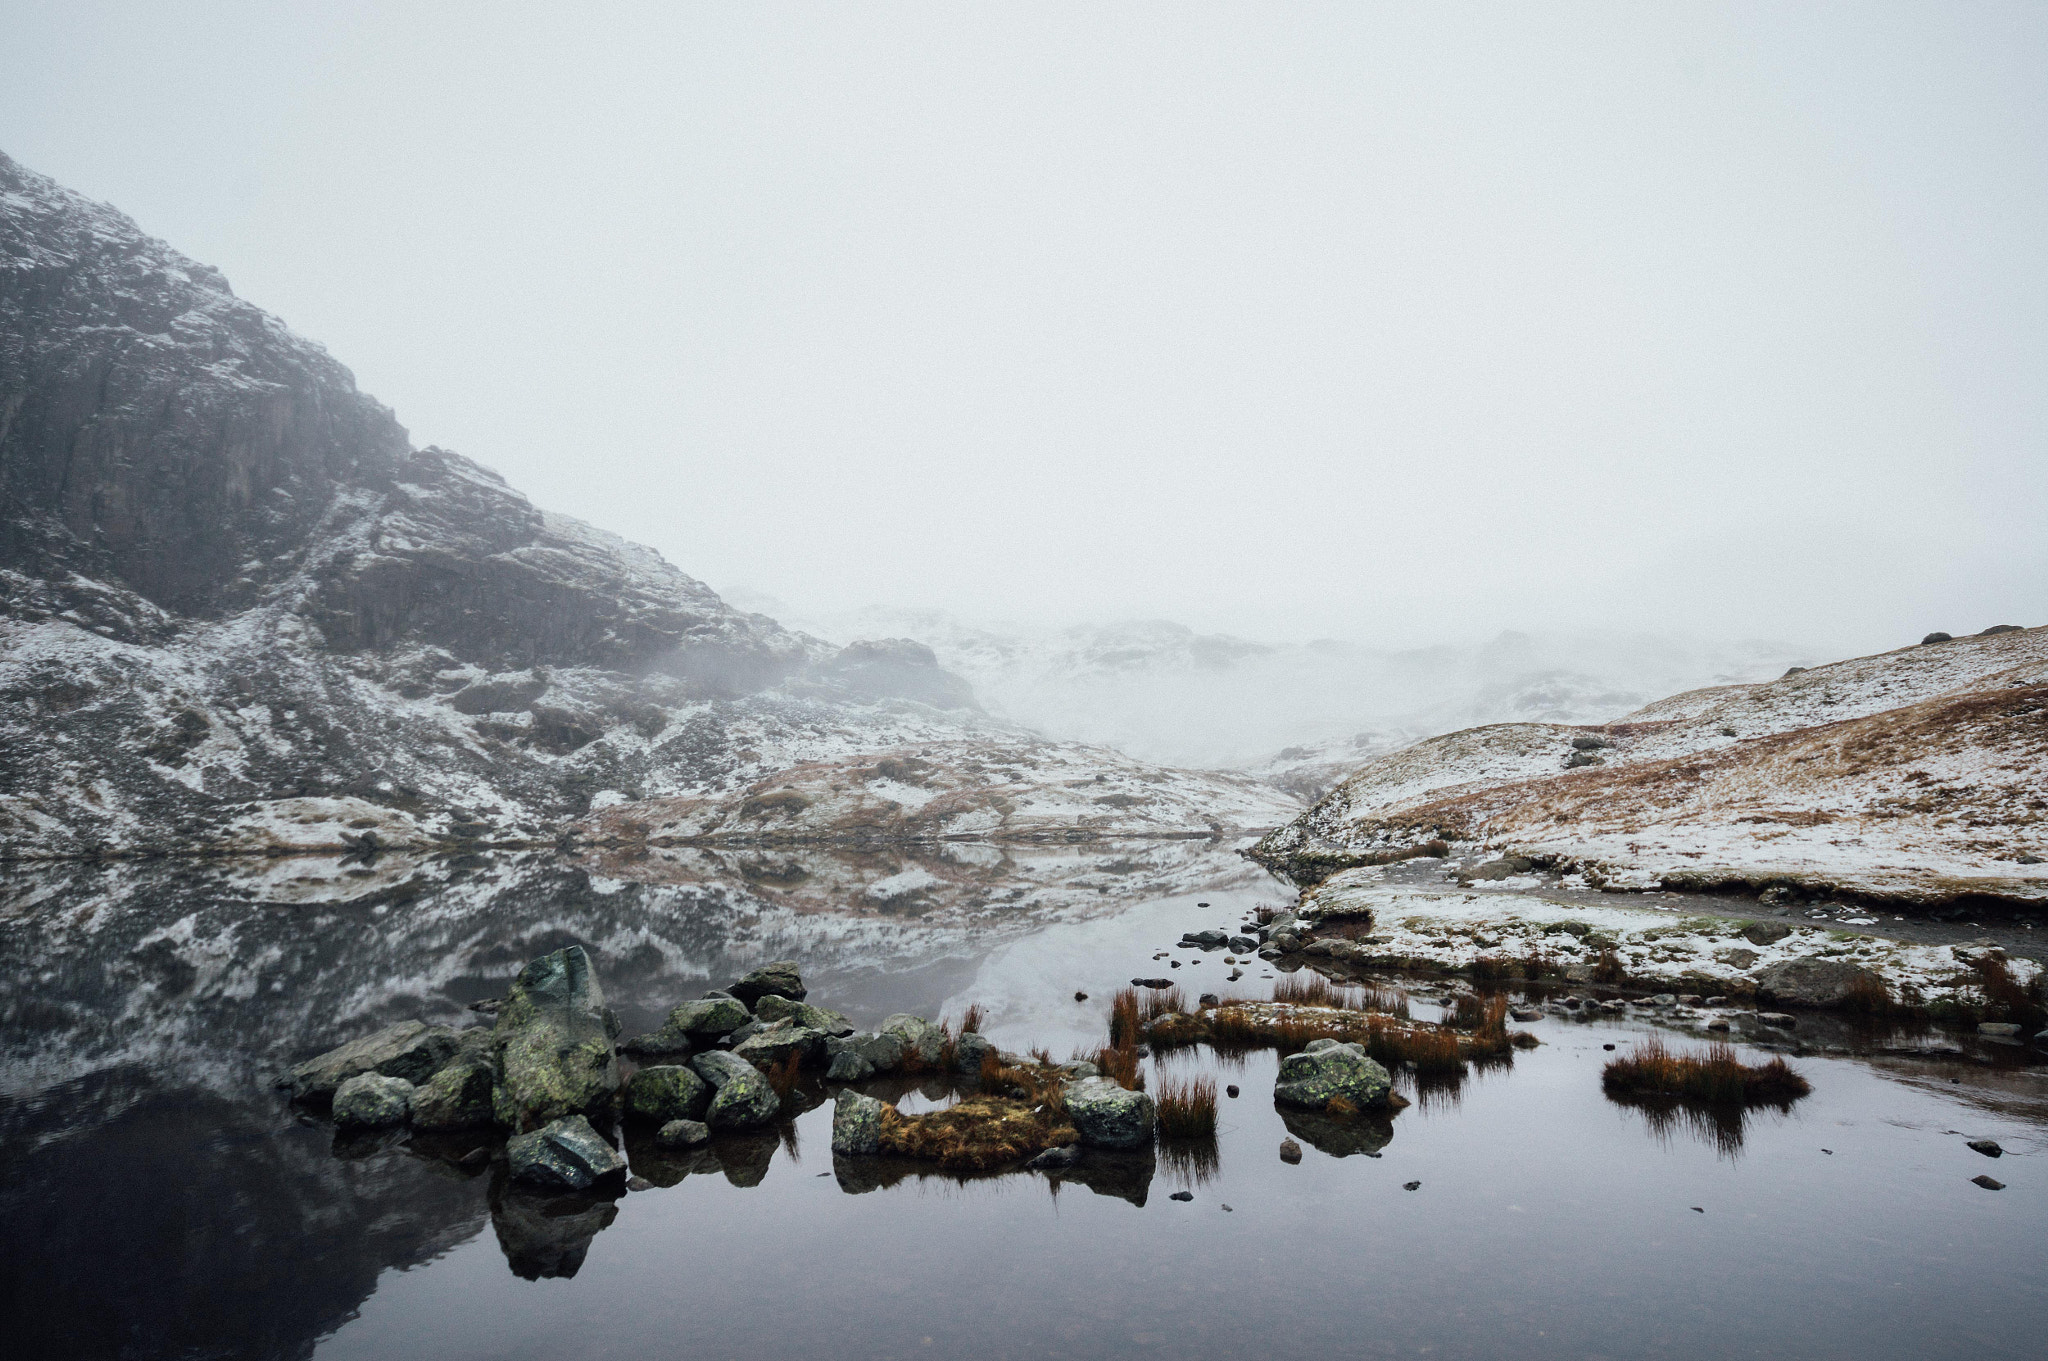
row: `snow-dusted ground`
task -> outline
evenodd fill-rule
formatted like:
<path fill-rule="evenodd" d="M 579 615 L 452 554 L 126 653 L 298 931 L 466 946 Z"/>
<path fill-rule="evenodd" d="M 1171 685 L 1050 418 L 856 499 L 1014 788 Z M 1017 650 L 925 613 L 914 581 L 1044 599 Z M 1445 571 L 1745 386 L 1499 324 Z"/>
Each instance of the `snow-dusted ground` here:
<path fill-rule="evenodd" d="M 1768 931 L 1741 919 L 1686 914 L 1677 903 L 1660 909 L 1621 901 L 1570 905 L 1523 893 L 1476 893 L 1386 884 L 1376 868 L 1342 872 L 1303 894 L 1301 912 L 1351 918 L 1370 911 L 1371 934 L 1359 940 L 1331 938 L 1311 943 L 1308 955 L 1356 964 L 1467 970 L 1478 960 L 1541 960 L 1547 973 L 1587 982 L 1601 953 L 1611 951 L 1634 987 L 1753 999 L 1775 965 L 1822 960 L 1856 967 L 1883 981 L 1895 999 L 1970 1013 L 1987 1005 L 1980 977 L 1967 966 L 1986 946 L 1916 944 L 1806 923 L 1768 923 Z M 2017 983 L 2027 987 L 2043 975 L 2039 962 L 1998 952 Z"/>
<path fill-rule="evenodd" d="M 1580 862 L 1609 877 L 1675 886 L 1784 883 L 1920 902 L 1983 893 L 2048 900 L 2048 872 L 2023 858 L 2048 856 L 2048 629 L 2036 628 L 1910 648 L 1822 667 L 1762 684 L 1712 688 L 1657 702 L 1605 726 L 1495 725 L 1436 737 L 1373 761 L 1259 849 L 1274 863 L 1329 862 L 1438 836 L 1497 845 L 1555 861 Z M 1578 752 L 1574 740 L 1600 744 Z"/>

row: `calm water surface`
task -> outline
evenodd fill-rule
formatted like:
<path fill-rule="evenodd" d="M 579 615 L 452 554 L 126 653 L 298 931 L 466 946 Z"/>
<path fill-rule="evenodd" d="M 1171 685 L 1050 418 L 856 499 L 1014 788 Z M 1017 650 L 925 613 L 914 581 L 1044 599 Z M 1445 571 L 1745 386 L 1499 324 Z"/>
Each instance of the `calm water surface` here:
<path fill-rule="evenodd" d="M 978 1000 L 999 1043 L 1067 1051 L 1100 1042 L 1107 996 L 1188 929 L 1235 924 L 1252 905 L 1290 896 L 1226 849 L 1184 843 L 1112 850 L 957 848 L 939 857 L 659 857 L 625 864 L 517 858 L 358 867 L 69 871 L 9 878 L 0 905 L 0 1205 L 7 1225 L 0 1298 L 21 1356 L 716 1357 L 1423 1355 L 1446 1357 L 2037 1357 L 2048 1352 L 2048 1179 L 2041 1176 L 2048 1082 L 2011 1052 L 1956 1063 L 1867 1056 L 1878 1038 L 1809 1023 L 1807 1038 L 1849 1051 L 1798 1056 L 1814 1095 L 1730 1130 L 1656 1122 L 1601 1095 L 1600 1062 L 1650 1032 L 1636 1023 L 1531 1022 L 1544 1045 L 1385 1119 L 1338 1127 L 1285 1120 L 1270 1102 L 1274 1055 L 1227 1062 L 1203 1049 L 1164 1062 L 1241 1088 L 1225 1105 L 1214 1165 L 1106 1159 L 1059 1183 L 1030 1173 L 966 1181 L 829 1153 L 830 1105 L 691 1158 L 663 1155 L 629 1132 L 626 1151 L 652 1188 L 609 1201 L 535 1197 L 451 1162 L 479 1141 L 345 1143 L 292 1112 L 270 1085 L 289 1062 L 405 1015 L 460 1021 L 528 958 L 573 940 L 587 944 L 630 1030 L 767 957 L 802 960 L 813 998 L 867 1025 L 894 1010 L 953 1015 Z M 1220 954 L 1176 972 L 1196 990 L 1221 984 Z M 906 1109 L 950 1100 L 937 1085 L 906 1094 Z M 2009 1150 L 1993 1161 L 1963 1147 L 1984 1136 Z M 1290 1133 L 1306 1146 L 1299 1166 L 1276 1156 Z M 1256 967 L 1236 991 L 1271 987 Z"/>

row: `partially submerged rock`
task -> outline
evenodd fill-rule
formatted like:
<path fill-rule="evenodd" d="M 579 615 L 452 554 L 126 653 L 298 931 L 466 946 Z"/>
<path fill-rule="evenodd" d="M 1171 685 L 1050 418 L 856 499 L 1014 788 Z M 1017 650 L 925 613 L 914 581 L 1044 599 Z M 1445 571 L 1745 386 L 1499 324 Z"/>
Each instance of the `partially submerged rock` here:
<path fill-rule="evenodd" d="M 1156 1114 L 1154 1101 L 1146 1093 L 1128 1090 L 1105 1078 L 1096 1077 L 1078 1080 L 1065 1086 L 1064 1095 L 1067 1112 L 1082 1143 L 1094 1146 L 1119 1149 L 1140 1147 L 1151 1142 Z"/>
<path fill-rule="evenodd" d="M 505 1146 L 512 1179 L 544 1188 L 566 1190 L 586 1190 L 601 1178 L 625 1171 L 626 1162 L 610 1144 L 602 1138 L 583 1115 L 577 1114 L 551 1121 L 538 1130 L 512 1137 Z"/>
<path fill-rule="evenodd" d="M 1881 977 L 1866 967 L 1844 960 L 1828 958 L 1799 958 L 1770 965 L 1758 971 L 1756 981 L 1758 995 L 1762 1000 L 1801 1007 L 1826 1008 L 1839 1006 L 1860 996 L 1885 996 L 1885 986 Z"/>
<path fill-rule="evenodd" d="M 490 1125 L 494 1119 L 493 1095 L 496 1079 L 495 1069 L 487 1060 L 457 1060 L 419 1086 L 413 1101 L 413 1122 L 416 1127 L 427 1130 L 454 1130 Z"/>
<path fill-rule="evenodd" d="M 412 1020 L 395 1024 L 342 1045 L 294 1067 L 287 1082 L 295 1099 L 314 1103 L 331 1100 L 343 1083 L 360 1074 L 375 1073 L 417 1084 L 425 1081 L 455 1056 L 461 1042 L 456 1030 Z"/>
<path fill-rule="evenodd" d="M 520 973 L 498 1014 L 495 1031 L 499 1050 L 499 1080 L 494 1093 L 495 1114 L 499 1123 L 519 1131 L 599 1106 L 617 1090 L 619 1079 L 614 1043 L 614 1022 L 586 951 L 580 946 L 570 946 L 529 963 Z"/>
<path fill-rule="evenodd" d="M 681 1004 L 672 1009 L 661 1029 L 629 1039 L 621 1048 L 630 1054 L 660 1057 L 684 1057 L 751 1023 L 754 1019 L 745 1005 L 735 998 L 723 994 Z"/>
<path fill-rule="evenodd" d="M 665 1123 L 657 1133 L 656 1140 L 661 1147 L 670 1149 L 696 1147 L 709 1142 L 712 1134 L 707 1124 L 697 1120 L 687 1119 L 676 1119 Z"/>
<path fill-rule="evenodd" d="M 867 1155 L 879 1151 L 884 1102 L 849 1089 L 844 1089 L 838 1095 L 834 1108 L 831 1148 L 836 1155 Z"/>
<path fill-rule="evenodd" d="M 689 1067 L 677 1065 L 658 1065 L 639 1069 L 626 1084 L 624 1102 L 627 1115 L 665 1123 L 680 1120 L 696 1121 L 703 1116 L 712 1096 L 710 1085 Z"/>
<path fill-rule="evenodd" d="M 1282 1058 L 1274 1090 L 1274 1100 L 1282 1104 L 1315 1109 L 1326 1109 L 1332 1100 L 1342 1099 L 1357 1109 L 1384 1104 L 1392 1085 L 1387 1069 L 1367 1055 L 1364 1045 L 1327 1039 L 1312 1040 L 1304 1050 Z"/>
<path fill-rule="evenodd" d="M 758 1068 L 744 1058 L 730 1052 L 713 1050 L 691 1059 L 691 1067 L 716 1090 L 706 1112 L 705 1121 L 714 1129 L 751 1127 L 772 1120 L 780 1107 L 780 1099 Z"/>
<path fill-rule="evenodd" d="M 339 1128 L 383 1128 L 405 1123 L 411 1112 L 414 1086 L 406 1080 L 370 1072 L 350 1077 L 333 1095 L 333 1118 Z"/>

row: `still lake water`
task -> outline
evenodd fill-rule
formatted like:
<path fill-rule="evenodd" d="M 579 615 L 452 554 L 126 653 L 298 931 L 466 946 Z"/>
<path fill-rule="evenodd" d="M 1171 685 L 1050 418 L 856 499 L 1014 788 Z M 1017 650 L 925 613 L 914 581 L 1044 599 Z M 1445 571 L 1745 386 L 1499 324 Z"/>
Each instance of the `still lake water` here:
<path fill-rule="evenodd" d="M 626 1139 L 645 1189 L 608 1201 L 535 1198 L 451 1161 L 479 1141 L 346 1144 L 293 1112 L 271 1085 L 288 1063 L 398 1018 L 463 1022 L 529 958 L 575 940 L 588 946 L 629 1032 L 651 1027 L 668 1007 L 771 957 L 800 960 L 813 998 L 866 1026 L 899 1009 L 949 1017 L 980 1001 L 998 1044 L 1067 1051 L 1101 1042 L 1107 998 L 1188 930 L 1229 924 L 1292 895 L 1230 851 L 1195 842 L 1032 850 L 963 846 L 930 856 L 672 853 L 619 862 L 512 856 L 346 866 L 306 862 L 16 871 L 0 882 L 0 1302 L 12 1355 L 62 1357 L 1039 1357 L 1321 1355 L 1472 1357 L 2038 1357 L 2048 1353 L 2048 1079 L 2019 1052 L 1973 1046 L 1972 1062 L 1878 1057 L 1875 1037 L 1809 1020 L 1801 1034 L 1839 1050 L 1795 1059 L 1815 1090 L 1789 1114 L 1755 1114 L 1735 1133 L 1656 1124 L 1601 1095 L 1601 1061 L 1651 1032 L 1637 1022 L 1532 1021 L 1544 1045 L 1392 1116 L 1332 1131 L 1275 1110 L 1272 1053 L 1227 1062 L 1203 1049 L 1163 1061 L 1242 1088 L 1224 1104 L 1214 1168 L 1107 1159 L 1060 1182 L 1024 1173 L 963 1182 L 903 1165 L 832 1157 L 829 1104 L 816 1104 L 778 1130 L 680 1159 Z M 1222 983 L 1222 956 L 1176 951 L 1191 992 Z M 906 1110 L 947 1100 L 937 1085 L 907 1095 Z M 1963 1147 L 1988 1136 L 2008 1150 L 1994 1161 Z M 1291 1132 L 1306 1148 L 1299 1166 L 1276 1155 Z M 1271 988 L 1256 966 L 1234 991 Z"/>

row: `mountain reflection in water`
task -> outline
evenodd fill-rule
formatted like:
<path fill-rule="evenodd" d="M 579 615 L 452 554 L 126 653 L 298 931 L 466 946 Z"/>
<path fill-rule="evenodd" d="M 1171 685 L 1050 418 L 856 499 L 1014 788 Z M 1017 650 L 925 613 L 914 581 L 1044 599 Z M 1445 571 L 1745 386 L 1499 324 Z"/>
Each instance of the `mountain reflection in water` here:
<path fill-rule="evenodd" d="M 350 1139 L 291 1109 L 272 1085 L 289 1063 L 400 1018 L 466 1024 L 527 959 L 573 941 L 587 946 L 629 1033 L 769 957 L 799 960 L 815 999 L 868 1026 L 894 1010 L 953 1016 L 977 1001 L 997 1044 L 1067 1051 L 1100 1041 L 1109 994 L 1190 929 L 1227 925 L 1287 892 L 1224 846 L 1157 842 L 1053 847 L 942 846 L 924 854 L 797 851 L 252 862 L 11 869 L 0 886 L 0 1302 L 22 1355 L 448 1358 L 604 1354 L 1114 1356 L 1161 1350 L 1195 1358 L 1283 1350 L 1547 1358 L 1598 1355 L 2032 1356 L 2048 1324 L 2048 1265 L 2037 1250 L 2048 1185 L 2029 1171 L 2048 1147 L 2048 1091 L 2023 1050 L 1955 1062 L 1881 1057 L 1882 1040 L 1803 1019 L 1801 1035 L 1844 1050 L 1795 1058 L 1814 1095 L 1739 1124 L 1615 1105 L 1601 1091 L 1602 1044 L 1629 1045 L 1650 1032 L 1628 1019 L 1530 1022 L 1543 1045 L 1453 1085 L 1405 1086 L 1412 1108 L 1344 1119 L 1274 1107 L 1275 1054 L 1185 1050 L 1156 1059 L 1154 1070 L 1229 1084 L 1214 1144 L 1087 1159 L 1064 1172 L 960 1179 L 921 1163 L 830 1154 L 828 1089 L 808 1076 L 776 1126 L 668 1151 L 631 1123 L 620 1131 L 637 1188 L 615 1198 L 539 1195 L 506 1181 L 490 1133 Z M 942 1080 L 899 1079 L 872 1089 L 925 1109 L 952 1098 Z M 1221 958 L 1172 950 L 1190 994 L 1221 984 Z M 1999 1138 L 2010 1156 L 1988 1163 L 1952 1134 Z M 1967 1180 L 1989 1168 L 2008 1187 L 1988 1193 Z M 1307 1150 L 1298 1165 L 1276 1155 L 1290 1136 Z M 1410 981 L 1419 1008 L 1442 988 Z M 1269 988 L 1256 964 L 1237 990 Z"/>

